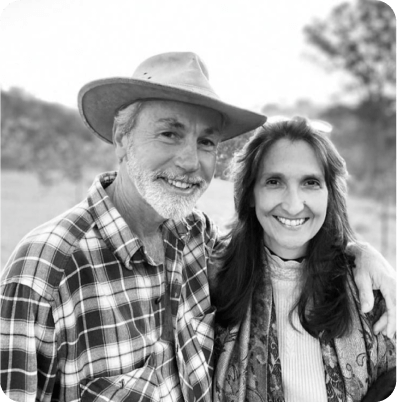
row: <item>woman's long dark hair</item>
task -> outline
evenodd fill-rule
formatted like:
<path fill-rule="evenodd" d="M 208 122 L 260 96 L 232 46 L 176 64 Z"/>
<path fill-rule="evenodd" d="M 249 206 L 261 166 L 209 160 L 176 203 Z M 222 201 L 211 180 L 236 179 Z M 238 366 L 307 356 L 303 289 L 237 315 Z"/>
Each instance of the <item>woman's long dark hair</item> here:
<path fill-rule="evenodd" d="M 255 209 L 252 205 L 254 185 L 263 159 L 274 144 L 281 139 L 287 139 L 291 141 L 305 141 L 314 151 L 323 169 L 328 193 L 327 214 L 323 225 L 319 231 L 309 242 L 303 273 L 303 289 L 296 306 L 301 323 L 307 332 L 316 338 L 323 331 L 326 339 L 342 336 L 348 332 L 351 324 L 351 316 L 346 288 L 346 279 L 348 268 L 354 265 L 354 258 L 346 252 L 346 245 L 355 238 L 348 221 L 346 203 L 347 188 L 346 183 L 347 174 L 345 162 L 328 138 L 314 129 L 302 118 L 295 119 L 265 125 L 257 130 L 254 135 L 239 154 L 234 159 L 234 189 L 236 216 L 230 232 L 226 237 L 228 245 L 218 262 L 221 268 L 217 276 L 216 289 L 212 296 L 217 309 L 217 321 L 224 326 L 230 326 L 239 322 L 247 311 L 255 285 L 260 283 L 259 279 L 263 274 L 266 256 L 263 252 L 263 230 L 256 216 Z"/>

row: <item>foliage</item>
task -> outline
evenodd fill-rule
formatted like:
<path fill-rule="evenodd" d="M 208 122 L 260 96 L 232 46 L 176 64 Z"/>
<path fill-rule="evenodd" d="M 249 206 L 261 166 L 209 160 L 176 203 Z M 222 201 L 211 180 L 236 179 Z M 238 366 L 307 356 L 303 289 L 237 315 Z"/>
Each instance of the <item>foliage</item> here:
<path fill-rule="evenodd" d="M 344 72 L 351 82 L 346 89 L 348 93 L 355 93 L 358 98 L 358 104 L 351 112 L 351 116 L 344 115 L 349 121 L 355 121 L 353 130 L 345 125 L 343 133 L 351 139 L 344 141 L 345 146 L 350 141 L 349 146 L 353 153 L 361 159 L 361 171 L 356 171 L 357 176 L 368 185 L 364 190 L 376 195 L 395 197 L 396 119 L 395 103 L 396 89 L 396 19 L 392 10 L 387 4 L 377 0 L 359 0 L 354 3 L 344 3 L 334 9 L 324 21 L 315 21 L 304 30 L 309 43 L 315 47 L 325 59 L 325 66 Z M 336 110 L 331 109 L 324 115 L 335 116 Z"/>
<path fill-rule="evenodd" d="M 218 149 L 217 165 L 215 175 L 215 177 L 226 180 L 231 180 L 230 174 L 231 174 L 233 156 L 240 150 L 249 139 L 253 135 L 254 131 L 252 131 L 221 143 Z M 300 99 L 292 106 L 282 106 L 275 104 L 269 104 L 265 105 L 261 108 L 261 112 L 268 116 L 283 116 L 287 118 L 290 118 L 294 116 L 303 116 L 311 118 L 317 118 L 322 114 L 322 109 L 319 108 L 306 99 Z"/>
<path fill-rule="evenodd" d="M 354 89 L 360 92 L 363 99 L 376 101 L 380 98 L 394 99 L 396 82 L 396 67 L 395 63 L 396 55 L 396 19 L 392 10 L 388 5 L 381 1 L 375 0 L 357 0 L 356 3 L 344 3 L 334 8 L 330 16 L 323 21 L 318 20 L 306 27 L 304 31 L 309 42 L 323 54 L 326 58 L 324 62 L 326 66 L 347 72 L 351 78 Z"/>
<path fill-rule="evenodd" d="M 232 166 L 232 159 L 234 154 L 241 149 L 248 140 L 253 134 L 253 132 L 249 132 L 244 134 L 223 142 L 219 145 L 217 155 L 217 162 L 215 174 L 215 177 L 226 180 L 230 179 L 231 170 Z"/>
<path fill-rule="evenodd" d="M 27 170 L 37 173 L 42 182 L 48 183 L 65 178 L 75 181 L 81 180 L 84 169 L 99 167 L 103 170 L 110 169 L 114 164 L 113 153 L 109 153 L 111 147 L 97 139 L 85 128 L 76 110 L 59 105 L 45 102 L 37 99 L 19 89 L 14 88 L 7 92 L 1 91 L 2 103 L 2 146 L 1 153 L 3 169 L 18 169 Z"/>
<path fill-rule="evenodd" d="M 324 110 L 320 117 L 325 120 L 331 123 L 334 127 L 331 138 L 334 143 L 346 161 L 348 169 L 351 179 L 349 183 L 351 191 L 375 198 L 381 193 L 383 196 L 388 195 L 392 200 L 395 196 L 396 184 L 395 186 L 396 168 L 395 164 L 396 152 L 395 123 L 395 115 L 390 117 L 390 121 L 382 130 L 382 136 L 378 136 L 379 130 L 374 129 L 374 125 L 368 125 L 362 114 L 368 111 L 361 105 L 355 107 L 338 105 Z M 380 139 L 385 142 L 385 149 L 381 156 L 376 154 L 379 149 L 373 144 Z"/>

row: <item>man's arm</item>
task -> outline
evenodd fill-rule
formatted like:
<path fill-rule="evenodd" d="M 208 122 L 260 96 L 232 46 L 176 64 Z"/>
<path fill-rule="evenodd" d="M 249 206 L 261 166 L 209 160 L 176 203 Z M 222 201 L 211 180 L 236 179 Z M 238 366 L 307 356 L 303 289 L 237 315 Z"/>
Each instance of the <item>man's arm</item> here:
<path fill-rule="evenodd" d="M 366 313 L 372 310 L 374 303 L 374 297 L 373 290 L 380 290 L 386 303 L 386 311 L 375 324 L 373 329 L 376 335 L 381 332 L 391 339 L 396 332 L 396 272 L 381 254 L 368 244 L 350 244 L 349 249 L 356 257 L 356 268 L 354 271 L 354 279 L 359 291 L 359 295 L 362 312 Z"/>
<path fill-rule="evenodd" d="M 55 381 L 57 366 L 57 347 L 51 307 L 45 299 L 25 285 L 17 283 L 9 283 L 2 286 L 1 294 L 1 386 L 4 392 L 10 399 L 18 401 L 50 401 Z"/>

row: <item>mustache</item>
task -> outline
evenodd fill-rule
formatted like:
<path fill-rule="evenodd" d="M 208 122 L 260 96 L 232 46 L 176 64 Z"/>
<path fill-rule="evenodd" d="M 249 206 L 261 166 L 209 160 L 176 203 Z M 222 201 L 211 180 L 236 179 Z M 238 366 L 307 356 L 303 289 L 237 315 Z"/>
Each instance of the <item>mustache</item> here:
<path fill-rule="evenodd" d="M 183 182 L 186 183 L 199 186 L 206 186 L 208 182 L 204 180 L 204 179 L 199 176 L 180 175 L 169 171 L 160 171 L 162 172 L 157 172 L 153 174 L 154 179 L 160 179 L 158 178 L 166 179 Z"/>

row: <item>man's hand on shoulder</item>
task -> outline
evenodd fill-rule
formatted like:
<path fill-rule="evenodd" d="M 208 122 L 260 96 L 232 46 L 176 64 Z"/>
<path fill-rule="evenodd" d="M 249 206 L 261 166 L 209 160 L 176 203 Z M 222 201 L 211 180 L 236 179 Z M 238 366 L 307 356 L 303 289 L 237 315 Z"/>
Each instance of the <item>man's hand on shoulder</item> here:
<path fill-rule="evenodd" d="M 367 313 L 373 309 L 374 301 L 373 290 L 380 290 L 386 303 L 386 311 L 375 324 L 373 329 L 375 334 L 382 333 L 390 338 L 392 338 L 396 332 L 396 271 L 378 251 L 368 244 L 363 244 L 350 244 L 349 249 L 356 257 L 356 267 L 354 271 L 354 279 L 359 291 L 359 295 L 362 312 Z"/>

